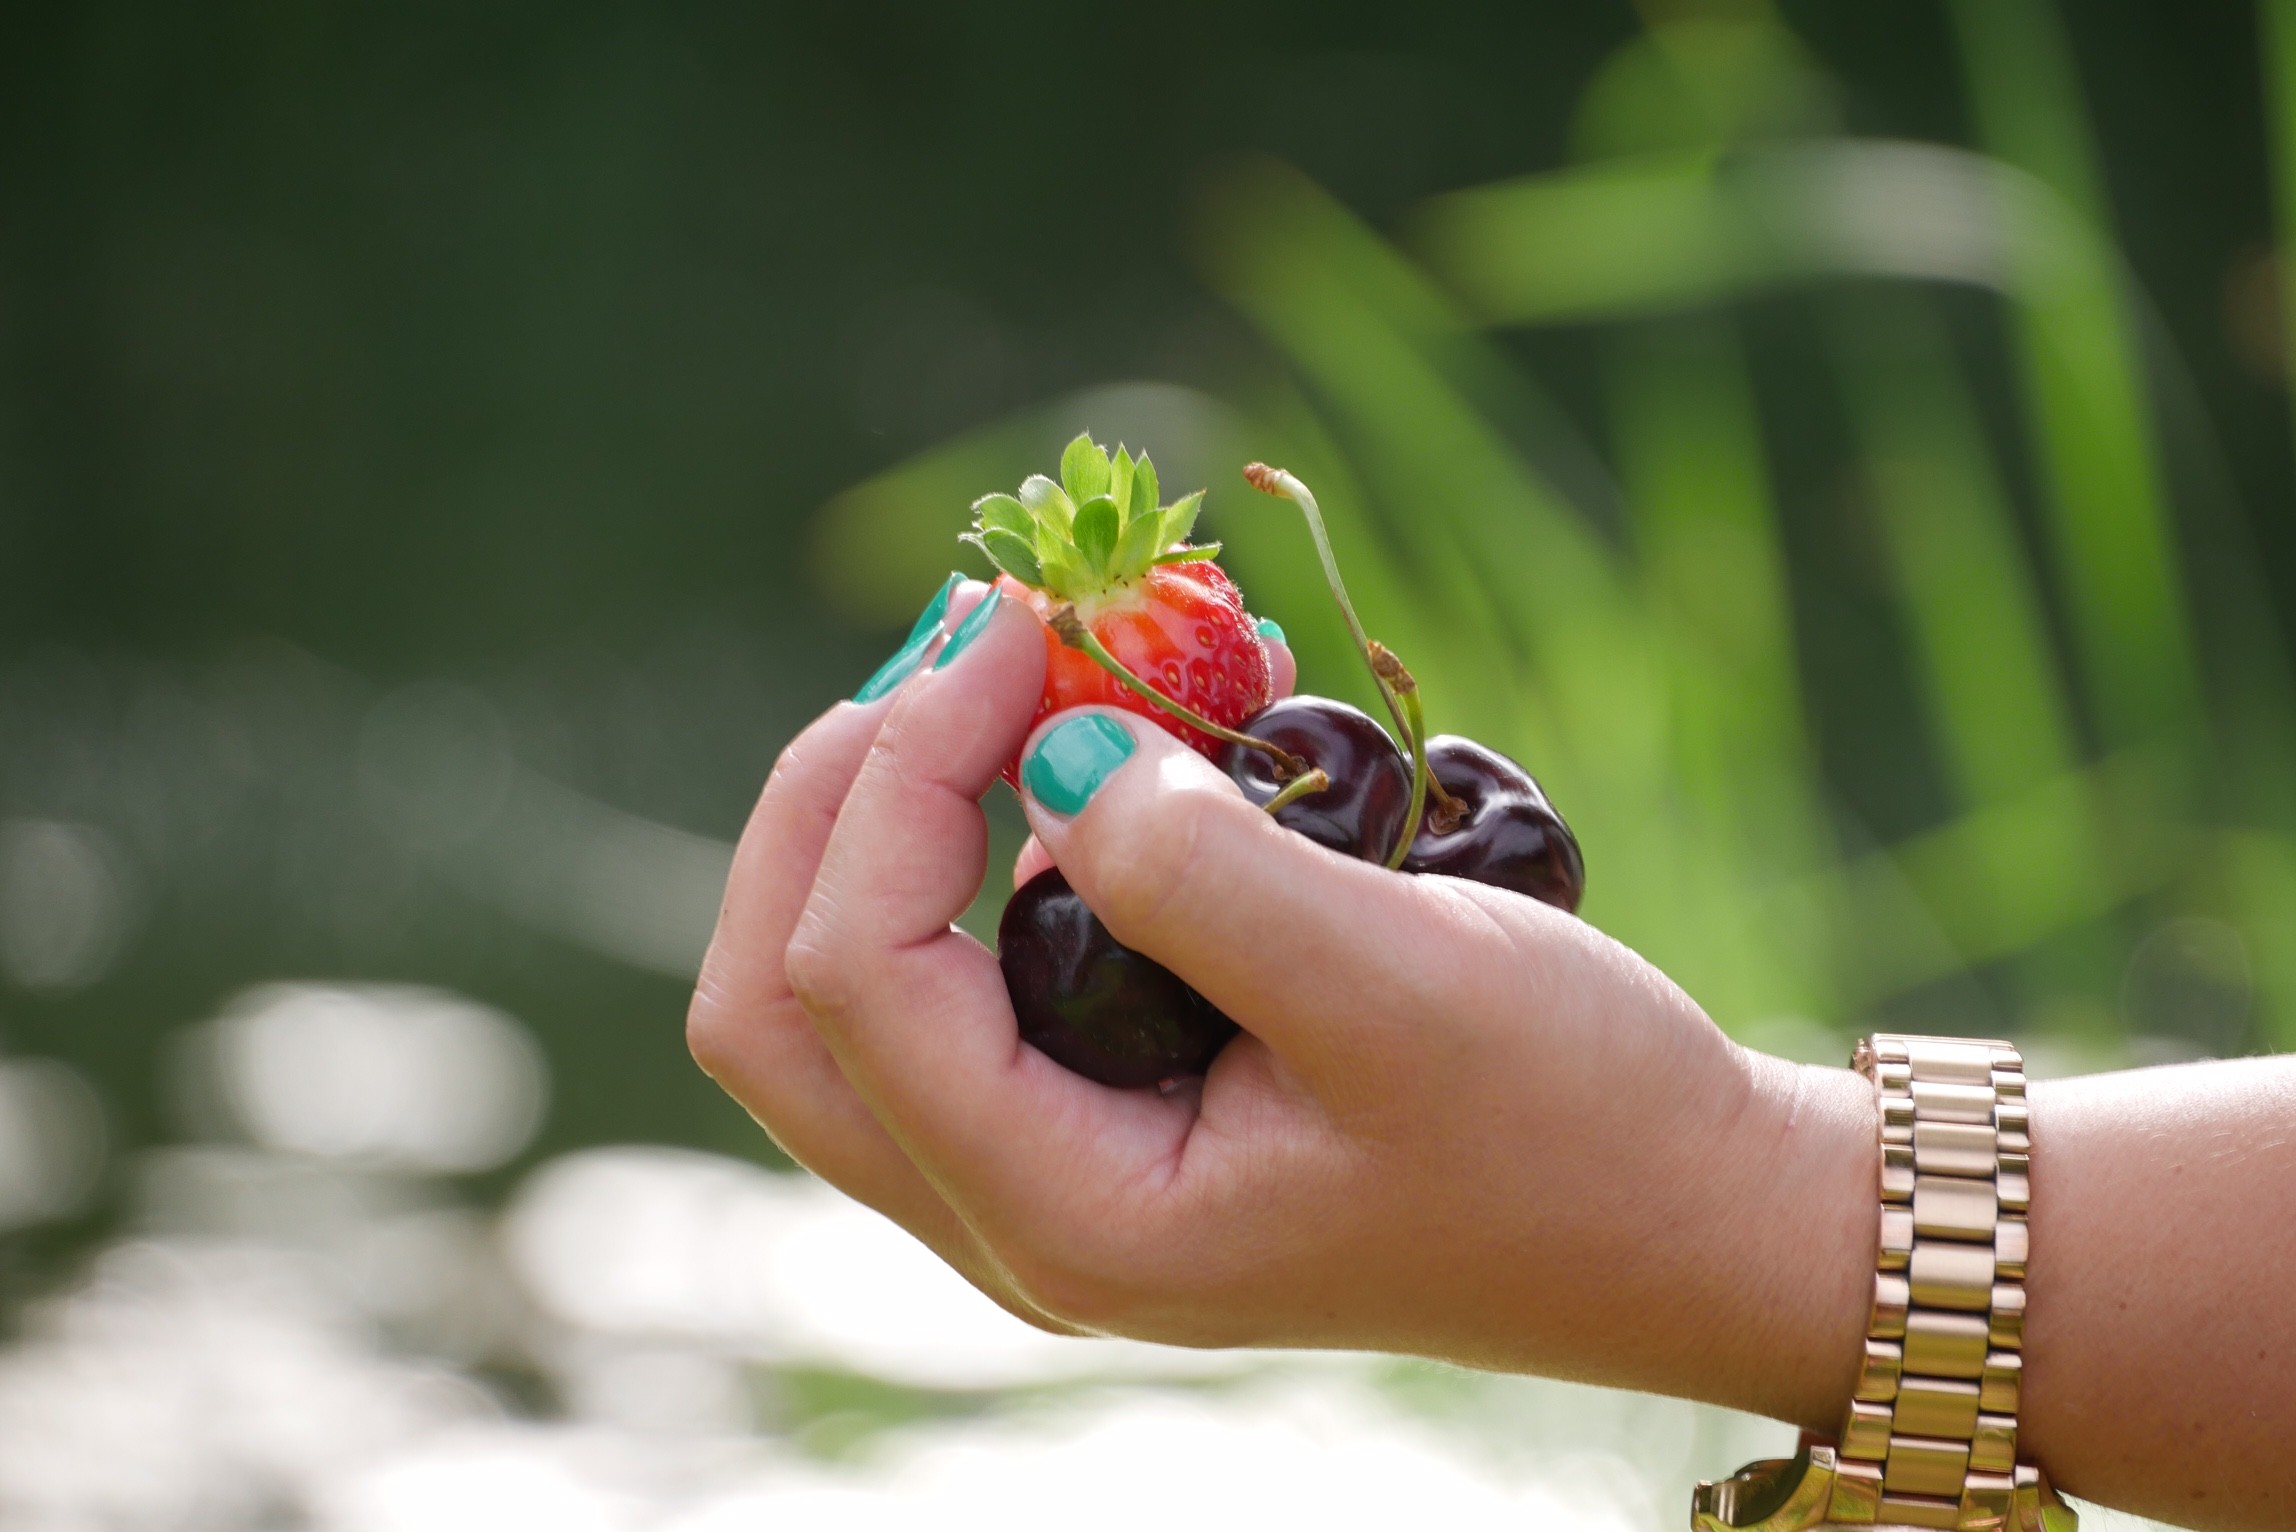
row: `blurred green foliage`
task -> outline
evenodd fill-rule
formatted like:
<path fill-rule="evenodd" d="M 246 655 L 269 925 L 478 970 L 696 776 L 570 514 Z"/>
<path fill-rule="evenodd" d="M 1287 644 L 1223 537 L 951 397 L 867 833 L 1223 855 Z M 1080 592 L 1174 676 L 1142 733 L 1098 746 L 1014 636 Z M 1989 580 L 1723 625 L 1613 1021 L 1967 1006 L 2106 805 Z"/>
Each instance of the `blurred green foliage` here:
<path fill-rule="evenodd" d="M 2253 554 L 2187 564 L 2187 542 L 2245 531 L 2171 495 L 2167 429 L 2186 369 L 2117 241 L 2071 43 L 2046 0 L 1973 0 L 1946 7 L 1974 148 L 1843 133 L 1840 86 L 1782 16 L 1759 4 L 1670 5 L 1594 72 L 1579 97 L 1567 167 L 1441 195 L 1379 228 L 1280 162 L 1233 162 L 1201 191 L 1190 223 L 1198 272 L 1258 333 L 1281 365 L 1186 399 L 1099 395 L 919 458 L 832 503 L 818 550 L 830 583 L 888 604 L 855 550 L 946 538 L 968 494 L 1004 483 L 1071 424 L 1140 433 L 1184 417 L 1192 458 L 1219 485 L 1249 456 L 1284 462 L 1319 486 L 1364 592 L 1367 621 L 1415 666 L 1440 725 L 1470 730 L 1532 762 L 1580 829 L 1592 870 L 1587 916 L 1652 956 L 1731 1027 L 1759 1036 L 1782 1017 L 2044 1035 L 2101 1055 L 2131 1026 L 2198 1050 L 2296 1044 L 2288 911 L 2296 902 L 2289 655 Z M 1780 457 L 1828 452 L 1840 479 L 1822 509 L 1872 539 L 1871 599 L 1889 614 L 1904 690 L 1818 658 L 1835 637 L 1795 601 L 1820 559 L 1780 506 Z M 1293 632 L 1308 687 L 1349 689 L 1351 661 L 1333 623 L 1301 608 L 1303 547 L 1231 491 L 1209 522 L 1250 594 Z M 2133 958 L 2156 933 L 2196 920 L 2235 933 L 2254 967 L 2198 962 L 2188 986 L 2231 988 L 2240 1021 L 2125 1012 Z M 1905 825 L 1873 824 L 1821 740 L 1827 725 L 1873 730 L 1928 769 L 1932 801 Z M 1591 359 L 1591 399 L 1575 425 L 1518 337 L 1562 332 Z M 1821 376 L 1783 394 L 1756 378 L 1748 334 L 1794 325 Z M 2015 392 L 1988 402 L 1979 375 L 1991 364 Z"/>

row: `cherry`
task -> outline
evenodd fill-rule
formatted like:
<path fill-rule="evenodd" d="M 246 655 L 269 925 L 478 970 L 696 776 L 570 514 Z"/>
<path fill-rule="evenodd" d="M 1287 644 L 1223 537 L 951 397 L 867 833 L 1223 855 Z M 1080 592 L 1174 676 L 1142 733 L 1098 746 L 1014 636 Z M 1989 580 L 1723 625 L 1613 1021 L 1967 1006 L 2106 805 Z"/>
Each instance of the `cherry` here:
<path fill-rule="evenodd" d="M 1032 877 L 1008 902 L 999 927 L 999 959 L 1022 1038 L 1070 1070 L 1109 1086 L 1136 1087 L 1203 1072 L 1238 1026 L 1169 970 L 1119 943 L 1054 867 Z"/>
<path fill-rule="evenodd" d="M 1574 912 L 1584 892 L 1584 862 L 1575 836 L 1529 773 L 1513 760 L 1469 738 L 1440 734 L 1428 740 L 1429 769 L 1435 780 L 1467 809 L 1464 817 L 1449 824 L 1440 801 L 1431 801 L 1403 868 L 1406 872 L 1443 874 L 1482 882 L 1521 893 Z"/>
<path fill-rule="evenodd" d="M 1286 750 L 1329 775 L 1331 786 L 1289 802 L 1274 813 L 1277 822 L 1332 850 L 1377 862 L 1386 860 L 1410 812 L 1411 767 L 1386 731 L 1364 711 L 1332 698 L 1297 694 L 1269 705 L 1242 724 L 1242 731 Z M 1270 756 L 1247 747 L 1229 744 L 1218 759 L 1223 768 L 1254 803 L 1266 804 L 1282 790 Z"/>

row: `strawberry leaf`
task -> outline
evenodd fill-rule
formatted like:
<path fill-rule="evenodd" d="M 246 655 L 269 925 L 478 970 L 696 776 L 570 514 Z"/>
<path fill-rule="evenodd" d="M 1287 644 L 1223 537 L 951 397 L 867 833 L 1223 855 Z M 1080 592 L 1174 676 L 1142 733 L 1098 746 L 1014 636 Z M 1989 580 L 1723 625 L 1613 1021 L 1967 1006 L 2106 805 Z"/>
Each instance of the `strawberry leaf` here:
<path fill-rule="evenodd" d="M 1043 475 L 1031 475 L 1021 484 L 1019 496 L 1020 503 L 1033 513 L 1039 522 L 1065 534 L 1072 523 L 1075 512 L 1074 504 L 1059 486 Z"/>
<path fill-rule="evenodd" d="M 1110 480 L 1107 492 L 1119 509 L 1121 522 L 1123 509 L 1128 506 L 1135 467 L 1134 463 L 1125 448 L 1120 444 L 1112 461 Z"/>
<path fill-rule="evenodd" d="M 1148 455 L 1144 452 L 1136 459 L 1124 513 L 1127 523 L 1136 517 L 1155 518 L 1158 511 L 1158 480 L 1156 471 Z"/>
<path fill-rule="evenodd" d="M 1111 576 L 1117 580 L 1131 580 L 1144 573 L 1154 562 L 1159 552 L 1168 545 L 1162 534 L 1162 516 L 1151 514 L 1131 519 L 1124 527 L 1111 563 Z"/>
<path fill-rule="evenodd" d="M 1107 493 L 1109 489 L 1110 464 L 1107 452 L 1094 443 L 1088 432 L 1079 434 L 1065 449 L 1061 462 L 1061 479 L 1066 492 L 1072 501 L 1080 505 L 1094 496 Z"/>
<path fill-rule="evenodd" d="M 968 534 L 961 540 L 979 547 L 999 570 L 1026 585 L 1037 587 L 1044 583 L 1044 577 L 1034 551 L 1027 539 L 1005 528 L 990 528 L 976 534 Z"/>
<path fill-rule="evenodd" d="M 1201 508 L 1204 491 L 1198 490 L 1183 497 L 1161 511 L 1162 530 L 1160 544 L 1165 547 L 1186 541 L 1191 534 Z"/>
<path fill-rule="evenodd" d="M 1116 502 L 1109 495 L 1099 495 L 1088 500 L 1078 508 L 1072 530 L 1073 542 L 1084 564 L 1097 573 L 1106 574 L 1121 530 L 1121 521 Z"/>
<path fill-rule="evenodd" d="M 1136 457 L 1121 443 L 1110 453 L 1085 433 L 1071 440 L 1062 452 L 1058 479 L 1034 474 L 1021 483 L 1018 495 L 986 494 L 972 504 L 972 527 L 963 540 L 980 548 L 1003 575 L 1069 602 L 1082 602 L 1137 582 L 1158 566 L 1187 564 L 1214 558 L 1220 545 L 1188 546 L 1205 492 L 1198 490 L 1167 506 L 1159 506 L 1160 476 L 1146 452 Z"/>
<path fill-rule="evenodd" d="M 976 527 L 984 532 L 993 528 L 1006 530 L 1026 539 L 1033 539 L 1036 528 L 1035 519 L 1018 499 L 1008 494 L 997 493 L 981 497 L 972 506 Z"/>
<path fill-rule="evenodd" d="M 1087 568 L 1072 545 L 1062 540 L 1041 549 L 1042 589 L 1073 601 L 1102 587 L 1096 572 Z"/>

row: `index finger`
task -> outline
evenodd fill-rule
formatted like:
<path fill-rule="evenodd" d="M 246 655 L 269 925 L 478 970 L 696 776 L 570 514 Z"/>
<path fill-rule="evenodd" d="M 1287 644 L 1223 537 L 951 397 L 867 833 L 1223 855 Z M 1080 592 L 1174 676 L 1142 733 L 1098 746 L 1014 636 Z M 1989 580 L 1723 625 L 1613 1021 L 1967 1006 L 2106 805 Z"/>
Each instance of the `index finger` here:
<path fill-rule="evenodd" d="M 976 895 L 986 870 L 987 832 L 979 801 L 1024 738 L 1042 690 L 1045 646 L 1041 623 L 1020 603 L 1006 603 L 955 664 L 914 681 L 894 707 L 849 793 L 788 952 L 788 977 L 843 1070 L 888 1129 L 949 1199 L 973 1215 L 1010 1228 L 1035 1221 L 1048 1205 L 1075 1194 L 1097 1197 L 1181 1149 L 1194 1108 L 1182 1098 L 1113 1090 L 1070 1073 L 1021 1040 L 996 956 L 952 924 Z"/>

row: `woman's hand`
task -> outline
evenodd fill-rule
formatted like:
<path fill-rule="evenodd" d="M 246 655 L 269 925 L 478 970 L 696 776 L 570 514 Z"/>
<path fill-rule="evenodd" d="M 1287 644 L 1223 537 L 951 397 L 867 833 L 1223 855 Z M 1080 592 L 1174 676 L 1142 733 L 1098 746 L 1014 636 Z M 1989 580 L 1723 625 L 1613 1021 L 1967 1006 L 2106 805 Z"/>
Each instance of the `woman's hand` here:
<path fill-rule="evenodd" d="M 1834 1423 L 1859 1352 L 1872 1257 L 1871 1104 L 1863 1083 L 1840 1071 L 1801 1071 L 1737 1049 L 1665 977 L 1590 926 L 1541 904 L 1477 884 L 1399 874 L 1328 852 L 1279 828 L 1209 763 L 1148 722 L 1111 712 L 1132 743 L 1071 817 L 1024 799 L 1035 838 L 1120 940 L 1171 967 L 1244 1027 L 1201 1083 L 1167 1093 L 1110 1090 L 1068 1072 L 1019 1041 L 994 954 L 951 925 L 981 887 L 988 838 L 978 801 L 1026 734 L 1043 679 L 1043 632 L 1026 609 L 1009 603 L 961 656 L 872 705 L 833 708 L 783 754 L 746 832 L 688 1028 L 694 1053 L 798 1161 L 907 1226 L 1006 1307 L 1040 1324 L 1195 1345 L 1374 1347 L 1704 1397 L 1822 1426 Z"/>
<path fill-rule="evenodd" d="M 981 887 L 988 838 L 978 800 L 1027 733 L 1043 681 L 1044 637 L 1032 613 L 1008 603 L 959 657 L 870 704 L 835 707 L 783 753 L 746 831 L 688 1025 L 695 1056 L 801 1163 L 907 1226 L 1005 1307 L 1039 1325 L 1199 1345 L 1270 1344 L 1379 1348 L 1689 1395 L 1832 1431 L 1856 1376 L 1875 1262 L 1875 1122 L 1870 1087 L 1849 1071 L 1797 1068 L 1736 1049 L 1663 976 L 1588 925 L 1510 893 L 1341 858 L 1277 827 L 1209 764 L 1151 724 L 1113 713 L 1125 737 L 1072 815 L 1027 800 L 1033 860 L 1049 855 L 1121 940 L 1171 967 L 1244 1026 L 1201 1083 L 1169 1093 L 1110 1090 L 1063 1070 L 1019 1040 L 994 955 L 950 925 Z M 2067 1489 L 2199 1526 L 2286 1527 L 2296 1494 L 2286 1443 L 2296 1421 L 2283 1375 L 2296 1335 L 2286 1278 L 2296 1239 L 2296 1059 L 2238 1061 L 2035 1086 L 2032 1245 L 2020 1441 Z"/>

